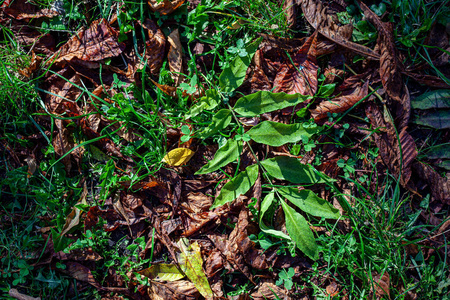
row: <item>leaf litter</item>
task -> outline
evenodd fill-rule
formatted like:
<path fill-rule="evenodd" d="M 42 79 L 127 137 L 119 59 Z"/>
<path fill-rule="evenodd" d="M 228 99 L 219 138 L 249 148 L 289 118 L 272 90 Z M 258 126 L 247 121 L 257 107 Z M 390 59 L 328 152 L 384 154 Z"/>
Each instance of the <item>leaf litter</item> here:
<path fill-rule="evenodd" d="M 59 15 L 56 11 L 16 0 L 9 8 L 5 3 L 1 8 L 0 23 L 9 26 L 20 45 L 32 51 L 33 65 L 20 73 L 30 79 L 35 73 L 44 72 L 42 90 L 46 117 L 37 125 L 52 131 L 53 165 L 61 161 L 68 177 L 82 174 L 84 157 L 95 148 L 95 159 L 104 164 L 110 177 L 101 177 L 95 184 L 104 191 L 110 191 L 103 199 L 89 192 L 84 181 L 80 200 L 66 216 L 58 235 L 54 227 L 37 266 L 63 261 L 61 272 L 104 293 L 117 293 L 136 299 L 221 299 L 226 285 L 237 286 L 239 281 L 248 280 L 252 287 L 246 293 L 254 299 L 294 299 L 294 291 L 275 283 L 278 274 L 272 268 L 295 268 L 295 281 L 304 269 L 311 270 L 310 262 L 322 259 L 315 239 L 324 233 L 312 221 L 315 217 L 329 220 L 340 219 L 340 213 L 332 204 L 332 196 L 322 188 L 325 184 L 343 187 L 346 174 L 338 170 L 341 161 L 347 162 L 345 172 L 352 172 L 348 152 L 336 147 L 331 151 L 327 144 L 309 144 L 312 139 L 329 141 L 322 130 L 332 128 L 348 136 L 352 130 L 365 136 L 355 142 L 362 149 L 372 142 L 378 149 L 376 168 L 383 179 L 388 172 L 416 197 L 421 198 L 429 191 L 434 207 L 450 206 L 450 181 L 421 159 L 417 136 L 411 133 L 412 123 L 430 126 L 438 130 L 449 127 L 435 120 L 447 117 L 446 90 L 430 92 L 412 100 L 403 74 L 432 88 L 448 87 L 443 79 L 404 66 L 401 51 L 396 45 L 393 23 L 387 22 L 363 3 L 359 2 L 363 14 L 376 28 L 378 36 L 374 49 L 352 42 L 353 25 L 338 22 L 336 10 L 317 0 L 285 1 L 284 6 L 289 26 L 294 29 L 299 20 L 296 15 L 302 10 L 306 20 L 315 30 L 310 36 L 299 39 L 283 38 L 261 33 L 262 37 L 248 42 L 234 59 L 225 64 L 217 82 L 218 88 L 202 89 L 208 86 L 205 80 L 189 82 L 188 68 L 203 72 L 205 67 L 188 61 L 188 49 L 182 27 L 168 29 L 168 25 L 146 18 L 133 24 L 143 35 L 131 42 L 122 38 L 123 30 L 105 19 L 94 20 L 56 46 L 53 35 L 39 33 L 32 24 Z M 129 119 L 114 122 L 107 114 L 131 113 L 125 102 L 150 100 L 152 122 L 162 122 L 167 130 L 163 143 L 166 150 L 158 159 L 160 166 L 154 173 L 142 176 L 144 168 L 137 162 L 143 137 L 153 133 L 142 129 L 125 132 Z M 127 260 L 122 263 L 129 268 L 127 274 L 117 275 L 120 268 L 114 265 L 108 266 L 106 280 L 100 280 L 94 262 L 104 258 L 90 248 L 72 249 L 74 245 L 88 241 L 93 230 L 102 230 L 131 241 L 124 250 L 117 238 L 108 240 Z M 190 107 L 185 119 L 189 132 L 180 131 L 162 108 L 154 106 L 152 96 L 159 100 L 187 97 Z M 254 118 L 249 122 L 242 122 L 245 132 L 236 132 L 214 152 L 201 142 L 221 133 L 224 138 L 228 126 L 235 123 L 236 113 L 241 119 Z M 394 285 L 389 273 L 374 273 L 371 291 L 378 298 L 389 297 Z M 151 1 L 147 3 L 154 13 L 166 16 L 185 8 L 184 1 Z M 151 81 L 159 90 L 148 93 L 127 88 L 142 80 Z M 283 253 L 274 241 L 281 240 L 298 250 L 296 258 Z M 341 291 L 335 281 L 319 283 L 332 297 Z M 350 76 L 346 67 L 356 55 L 363 56 L 355 64 L 358 73 Z M 329 159 L 313 165 L 304 163 L 309 157 L 311 162 L 322 150 Z M 205 110 L 212 114 L 210 123 L 203 127 L 197 120 Z M 136 122 L 151 126 L 141 111 L 132 111 Z M 28 178 L 37 173 L 48 177 L 35 162 Z M 316 127 L 307 118 L 292 124 L 292 117 L 310 115 Z M 330 62 L 324 69 L 323 58 L 327 55 L 343 63 Z M 336 116 L 349 122 L 348 127 L 337 125 Z M 361 163 L 362 172 L 373 173 L 369 164 Z M 429 112 L 421 115 L 415 111 L 435 109 L 438 117 Z M 446 157 L 428 155 L 430 163 Z M 247 23 L 239 21 L 233 30 L 240 30 Z M 209 46 L 199 39 L 196 48 Z M 17 163 L 17 155 L 9 150 L 8 154 Z M 380 188 L 370 181 L 368 189 Z M 264 239 L 262 233 L 279 239 Z M 442 225 L 439 234 L 445 234 L 446 227 Z M 435 61 L 443 61 L 437 51 Z M 436 238 L 427 243 L 443 243 Z M 141 275 L 150 280 L 144 285 Z M 143 262 L 136 266 L 136 256 Z M 294 146 L 302 147 L 302 155 Z M 168 68 L 171 80 L 166 80 Z M 204 163 L 197 168 L 200 158 Z"/>

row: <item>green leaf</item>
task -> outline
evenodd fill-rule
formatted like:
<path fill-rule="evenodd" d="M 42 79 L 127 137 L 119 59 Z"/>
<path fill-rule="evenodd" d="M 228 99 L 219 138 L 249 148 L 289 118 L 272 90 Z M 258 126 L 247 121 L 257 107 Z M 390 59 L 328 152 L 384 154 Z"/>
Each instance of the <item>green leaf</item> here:
<path fill-rule="evenodd" d="M 284 213 L 285 213 L 286 229 L 289 235 L 299 249 L 310 258 L 313 260 L 317 260 L 319 258 L 318 251 L 318 247 L 315 241 L 314 236 L 306 220 L 302 215 L 298 213 L 291 207 L 285 202 L 281 199 L 281 203 Z"/>
<path fill-rule="evenodd" d="M 181 238 L 177 243 L 178 246 L 181 252 L 177 254 L 178 263 L 181 269 L 195 286 L 201 295 L 207 299 L 213 299 L 213 293 L 210 286 L 207 278 L 202 268 L 203 262 L 201 255 L 200 247 L 197 241 L 189 245 L 189 241 L 185 238 Z"/>
<path fill-rule="evenodd" d="M 444 90 L 437 90 L 425 93 L 419 96 L 411 101 L 411 107 L 414 109 L 420 109 L 425 110 L 423 109 L 438 108 L 450 108 L 450 89 L 446 89 Z"/>
<path fill-rule="evenodd" d="M 298 94 L 273 93 L 266 91 L 258 91 L 258 92 L 239 98 L 234 106 L 234 110 L 239 114 L 245 117 L 251 117 L 268 112 L 277 110 L 296 105 L 303 102 L 311 97 Z"/>
<path fill-rule="evenodd" d="M 139 271 L 138 273 L 151 279 L 157 281 L 176 281 L 181 279 L 185 277 L 185 275 L 181 272 L 180 271 L 176 265 L 170 264 L 166 264 L 163 263 L 159 264 L 153 265 L 146 269 Z"/>
<path fill-rule="evenodd" d="M 255 142 L 277 147 L 287 143 L 294 143 L 300 141 L 302 138 L 302 136 L 310 137 L 320 131 L 322 127 L 317 126 L 313 128 L 309 127 L 305 129 L 302 124 L 298 123 L 289 125 L 281 123 L 269 121 L 265 121 L 250 129 L 247 133 Z"/>
<path fill-rule="evenodd" d="M 338 219 L 340 216 L 338 209 L 334 208 L 330 203 L 323 199 L 317 196 L 313 191 L 306 189 L 299 191 L 295 188 L 291 187 L 284 187 L 278 189 L 279 194 L 289 200 L 293 204 L 303 211 L 307 213 L 317 217 L 321 217 L 331 219 Z"/>
<path fill-rule="evenodd" d="M 222 130 L 227 127 L 230 123 L 232 119 L 232 114 L 230 110 L 226 109 L 221 109 L 214 115 L 211 121 L 211 123 L 204 131 L 199 134 L 199 138 L 205 139 L 210 136 Z"/>
<path fill-rule="evenodd" d="M 210 161 L 194 174 L 197 175 L 204 174 L 213 172 L 223 167 L 229 163 L 238 159 L 242 149 L 243 141 L 236 141 L 232 139 L 229 139 L 224 146 L 218 149 L 215 155 L 213 160 Z"/>
<path fill-rule="evenodd" d="M 263 38 L 258 38 L 256 41 L 250 44 L 245 48 L 247 55 L 243 57 L 238 55 L 230 62 L 229 66 L 225 68 L 222 72 L 219 77 L 219 84 L 221 91 L 226 93 L 234 91 L 237 88 L 243 83 L 247 70 L 256 51 L 259 45 Z"/>
<path fill-rule="evenodd" d="M 290 181 L 291 182 L 301 184 L 299 183 L 307 184 L 320 183 L 333 181 L 324 174 L 323 173 L 321 177 L 316 170 L 310 165 L 301 164 L 299 160 L 295 158 L 291 157 L 281 156 L 277 156 L 277 157 L 261 161 L 261 164 L 268 173 L 272 176 L 278 179 Z"/>
<path fill-rule="evenodd" d="M 205 92 L 205 96 L 201 97 L 198 102 L 194 104 L 186 115 L 186 119 L 190 119 L 190 118 L 194 117 L 200 113 L 205 110 L 211 110 L 218 106 L 220 102 L 220 99 L 218 93 L 215 89 L 210 89 Z"/>
<path fill-rule="evenodd" d="M 245 194 L 253 185 L 256 181 L 258 176 L 258 165 L 256 164 L 247 167 L 244 171 L 239 173 L 238 175 L 223 186 L 219 194 L 216 198 L 215 201 L 211 207 L 213 209 L 226 203 L 233 201 L 241 195 Z"/>
<path fill-rule="evenodd" d="M 446 158 L 446 159 L 450 158 L 450 143 L 444 143 L 446 144 L 435 145 L 437 146 L 430 147 L 426 153 L 426 157 L 430 159 L 437 159 L 441 158 L 442 159 Z"/>
<path fill-rule="evenodd" d="M 281 231 L 269 228 L 263 221 L 264 215 L 274 202 L 274 192 L 270 192 L 272 193 L 267 194 L 261 204 L 260 211 L 259 225 L 261 230 L 266 233 L 275 237 L 283 239 L 291 240 L 291 238 L 287 235 Z"/>
<path fill-rule="evenodd" d="M 444 109 L 440 109 L 442 110 L 434 111 L 428 111 L 422 115 L 420 116 L 416 116 L 415 115 L 411 122 L 421 125 L 431 127 L 437 129 L 446 129 L 450 128 L 450 110 Z"/>

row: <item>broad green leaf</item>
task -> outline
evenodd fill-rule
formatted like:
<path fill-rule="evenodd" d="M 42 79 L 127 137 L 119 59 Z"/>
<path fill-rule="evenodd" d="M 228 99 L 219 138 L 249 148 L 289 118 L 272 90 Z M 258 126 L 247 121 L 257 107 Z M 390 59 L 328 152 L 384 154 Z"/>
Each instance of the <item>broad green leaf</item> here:
<path fill-rule="evenodd" d="M 291 238 L 287 235 L 281 231 L 269 228 L 264 222 L 264 215 L 269 208 L 270 208 L 274 201 L 274 192 L 270 192 L 272 193 L 267 194 L 261 204 L 260 212 L 259 225 L 261 230 L 266 233 L 275 237 L 283 239 L 291 240 Z"/>
<path fill-rule="evenodd" d="M 443 158 L 441 159 L 448 158 L 446 159 L 450 158 L 450 143 L 444 143 L 446 144 L 435 145 L 437 146 L 430 147 L 426 153 L 426 157 L 430 159 L 436 159 Z"/>
<path fill-rule="evenodd" d="M 162 162 L 164 162 L 171 166 L 179 166 L 184 164 L 188 162 L 195 152 L 187 148 L 177 148 L 172 150 L 164 156 Z"/>
<path fill-rule="evenodd" d="M 437 166 L 442 168 L 448 171 L 450 171 L 450 160 L 443 160 L 443 161 L 436 164 Z"/>
<path fill-rule="evenodd" d="M 181 279 L 185 277 L 186 276 L 182 273 L 181 273 L 177 266 L 172 264 L 165 264 L 163 263 L 159 264 L 153 265 L 146 269 L 139 271 L 138 273 L 151 279 L 157 281 L 176 281 Z"/>
<path fill-rule="evenodd" d="M 281 204 L 285 215 L 286 229 L 289 235 L 299 249 L 310 258 L 313 260 L 317 260 L 319 258 L 318 251 L 318 247 L 315 241 L 314 236 L 306 220 L 302 215 L 298 213 L 291 207 L 285 202 L 281 199 Z"/>
<path fill-rule="evenodd" d="M 232 114 L 230 110 L 226 109 L 221 109 L 214 115 L 211 121 L 211 123 L 204 131 L 199 134 L 199 138 L 203 138 L 204 139 L 222 130 L 227 127 L 230 123 L 232 119 Z"/>
<path fill-rule="evenodd" d="M 277 157 L 261 161 L 261 164 L 268 173 L 272 176 L 278 179 L 285 180 L 292 182 L 292 183 L 305 184 L 322 183 L 328 181 L 332 181 L 332 179 L 328 179 L 325 174 L 319 175 L 317 171 L 310 165 L 301 164 L 299 160 L 295 158 L 291 157 L 281 156 L 277 156 Z"/>
<path fill-rule="evenodd" d="M 229 66 L 225 68 L 222 72 L 219 77 L 219 85 L 222 92 L 232 92 L 242 84 L 245 78 L 246 73 L 248 68 L 255 53 L 259 45 L 263 38 L 259 38 L 254 42 L 245 47 L 247 54 L 246 56 L 242 57 L 238 55 L 230 62 Z"/>
<path fill-rule="evenodd" d="M 213 299 L 213 293 L 210 286 L 207 278 L 202 268 L 203 262 L 201 255 L 200 247 L 197 241 L 189 245 L 189 241 L 185 238 L 181 238 L 177 243 L 178 246 L 181 252 L 177 254 L 178 263 L 181 269 L 195 286 L 201 295 L 207 299 Z"/>
<path fill-rule="evenodd" d="M 106 162 L 109 161 L 110 157 L 100 150 L 100 149 L 93 145 L 89 145 L 89 148 L 93 158 L 98 161 L 102 162 Z"/>
<path fill-rule="evenodd" d="M 288 107 L 296 105 L 303 102 L 311 97 L 298 94 L 273 93 L 266 91 L 258 91 L 258 92 L 239 98 L 234 106 L 234 110 L 239 114 L 245 117 L 251 117 L 268 112 L 282 109 Z"/>
<path fill-rule="evenodd" d="M 412 120 L 412 122 L 417 124 L 431 127 L 437 129 L 446 129 L 450 128 L 450 110 L 448 109 L 440 109 L 442 110 L 432 111 L 428 111 L 422 115 L 420 116 L 415 116 Z"/>
<path fill-rule="evenodd" d="M 245 194 L 253 185 L 256 181 L 258 176 L 258 165 L 256 164 L 247 167 L 244 171 L 240 172 L 238 175 L 223 186 L 219 194 L 216 198 L 215 201 L 211 207 L 213 209 L 226 203 L 233 201 L 241 195 Z"/>
<path fill-rule="evenodd" d="M 306 189 L 299 191 L 295 188 L 291 187 L 284 187 L 278 189 L 279 194 L 286 198 L 293 204 L 303 211 L 307 213 L 317 217 L 321 217 L 331 219 L 338 219 L 340 215 L 338 209 L 334 208 L 330 203 L 323 199 L 319 197 L 312 191 Z"/>
<path fill-rule="evenodd" d="M 205 92 L 205 96 L 201 97 L 198 102 L 193 105 L 190 109 L 186 116 L 186 119 L 192 118 L 200 113 L 204 110 L 211 110 L 218 106 L 220 102 L 220 99 L 218 93 L 215 89 L 210 89 Z"/>
<path fill-rule="evenodd" d="M 210 173 L 215 171 L 223 167 L 229 163 L 238 159 L 242 149 L 243 142 L 234 140 L 233 139 L 229 139 L 224 146 L 218 149 L 215 155 L 213 160 L 210 161 L 199 170 L 195 173 L 196 175 Z"/>
<path fill-rule="evenodd" d="M 277 147 L 287 143 L 294 143 L 300 141 L 302 138 L 302 136 L 310 138 L 313 135 L 320 131 L 322 128 L 318 126 L 311 128 L 312 127 L 305 128 L 299 123 L 289 125 L 281 123 L 269 121 L 265 121 L 250 129 L 247 133 L 254 141 L 260 143 L 265 144 L 271 146 Z"/>
<path fill-rule="evenodd" d="M 420 109 L 425 110 L 423 109 L 438 108 L 450 108 L 450 88 L 445 90 L 437 90 L 425 93 L 419 96 L 411 101 L 411 107 L 414 109 Z"/>

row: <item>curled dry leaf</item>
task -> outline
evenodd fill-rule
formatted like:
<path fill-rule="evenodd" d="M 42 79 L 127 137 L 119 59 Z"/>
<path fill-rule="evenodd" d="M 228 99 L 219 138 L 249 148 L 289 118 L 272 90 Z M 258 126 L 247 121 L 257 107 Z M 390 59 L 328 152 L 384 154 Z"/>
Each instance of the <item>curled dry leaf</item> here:
<path fill-rule="evenodd" d="M 296 12 L 295 1 L 293 0 L 288 0 L 283 2 L 283 10 L 286 16 L 286 19 L 289 27 L 291 28 L 295 26 L 296 20 Z"/>
<path fill-rule="evenodd" d="M 4 12 L 8 15 L 17 20 L 28 20 L 45 17 L 50 18 L 57 16 L 59 13 L 52 9 L 39 9 L 39 7 L 35 5 L 31 4 L 31 2 L 24 0 L 16 0 L 9 4 L 11 5 L 5 4 L 9 1 L 5 1 L 2 6 L 4 8 Z"/>
<path fill-rule="evenodd" d="M 317 33 L 315 33 L 307 39 L 304 44 L 292 58 L 292 60 L 288 60 L 287 64 L 283 64 L 276 76 L 273 84 L 274 86 L 274 93 L 284 92 L 288 94 L 294 94 L 299 93 L 303 95 L 313 95 L 316 93 L 318 84 L 317 73 L 318 68 L 315 51 L 316 53 Z"/>
<path fill-rule="evenodd" d="M 347 92 L 331 101 L 323 101 L 313 110 L 311 110 L 311 116 L 317 121 L 327 117 L 328 113 L 340 113 L 345 111 L 353 107 L 356 103 L 368 95 L 368 80 L 363 84 L 359 84 L 352 90 Z"/>
<path fill-rule="evenodd" d="M 56 153 L 60 156 L 64 155 L 71 150 L 75 146 L 71 138 L 71 135 L 67 128 L 64 125 L 62 119 L 55 119 L 55 124 L 58 130 L 57 134 L 54 138 L 52 142 L 54 148 Z M 62 164 L 63 163 L 67 172 L 71 170 L 72 165 L 71 160 L 71 154 L 67 154 L 62 160 Z"/>
<path fill-rule="evenodd" d="M 336 16 L 330 13 L 327 7 L 324 6 L 320 0 L 300 0 L 301 7 L 308 22 L 323 35 L 327 38 L 342 46 L 351 50 L 368 58 L 378 60 L 380 57 L 378 53 L 371 49 L 362 45 L 354 43 L 348 40 L 351 36 L 351 30 L 349 30 L 350 25 L 339 26 L 335 21 Z"/>
<path fill-rule="evenodd" d="M 79 263 L 75 262 L 67 262 L 66 264 L 65 262 L 66 267 L 65 269 L 61 269 L 60 271 L 67 274 L 80 281 L 89 283 L 90 284 L 99 290 L 102 290 L 102 286 L 100 284 L 94 277 L 90 269 Z"/>
<path fill-rule="evenodd" d="M 156 282 L 152 282 L 148 290 L 148 295 L 150 299 L 159 300 L 175 299 L 184 300 L 194 300 L 199 299 L 200 295 L 194 284 L 192 282 L 185 280 L 176 281 L 164 283 Z"/>
<path fill-rule="evenodd" d="M 91 25 L 88 29 L 77 32 L 68 42 L 61 47 L 59 51 L 52 56 L 48 61 L 49 65 L 51 63 L 63 64 L 74 60 L 78 60 L 84 62 L 97 62 L 104 59 L 117 56 L 124 50 L 125 44 L 117 42 L 119 33 L 109 25 L 109 23 L 104 19 L 100 19 L 91 23 Z"/>
<path fill-rule="evenodd" d="M 69 69 L 66 68 L 61 70 L 49 77 L 46 81 L 48 88 L 48 92 L 46 95 L 46 105 L 47 109 L 50 113 L 54 113 L 61 114 L 65 112 L 77 114 L 80 114 L 80 109 L 75 102 L 81 93 L 81 90 L 74 85 L 82 86 L 81 85 L 80 77 Z M 70 80 L 66 80 L 62 77 L 68 78 Z"/>
<path fill-rule="evenodd" d="M 142 27 L 147 30 L 148 34 L 148 39 L 146 42 L 145 59 L 151 74 L 155 75 L 159 74 L 160 69 L 162 65 L 164 58 L 166 42 L 166 38 L 160 28 L 150 19 L 146 19 L 144 23 L 138 22 Z"/>
<path fill-rule="evenodd" d="M 148 4 L 149 4 L 151 10 L 159 13 L 165 15 L 169 14 L 176 10 L 179 7 L 186 1 L 184 0 L 172 0 L 174 1 L 166 0 L 148 0 Z"/>
<path fill-rule="evenodd" d="M 441 88 L 446 89 L 450 88 L 450 85 L 446 82 L 440 78 L 435 76 L 424 74 L 418 74 L 411 72 L 406 71 L 402 73 L 411 78 L 420 84 L 425 85 L 429 87 L 436 88 Z"/>
<path fill-rule="evenodd" d="M 371 103 L 366 107 L 366 114 L 370 120 L 373 128 L 377 130 L 374 134 L 375 143 L 380 150 L 381 157 L 384 163 L 392 174 L 399 178 L 401 172 L 400 183 L 405 187 L 408 183 L 411 176 L 411 166 L 417 155 L 416 146 L 413 138 L 406 132 L 406 128 L 403 128 L 398 134 L 399 138 L 397 140 L 397 133 L 392 123 L 385 121 L 382 113 L 375 104 Z M 400 145 L 398 142 L 399 139 Z"/>
<path fill-rule="evenodd" d="M 28 26 L 13 23 L 10 27 L 10 29 L 13 33 L 15 38 L 20 45 L 24 47 L 28 47 L 35 52 L 44 54 L 49 55 L 53 54 L 55 49 L 55 41 L 52 35 L 48 34 L 43 34 L 36 30 Z"/>
<path fill-rule="evenodd" d="M 183 68 L 183 53 L 182 46 L 180 40 L 180 36 L 179 31 L 180 30 L 176 29 L 169 35 L 167 39 L 170 45 L 168 53 L 168 60 L 169 68 L 172 73 L 172 77 L 174 80 L 176 86 L 178 86 L 182 78 Z"/>
<path fill-rule="evenodd" d="M 393 28 L 393 24 L 382 22 L 378 16 L 371 10 L 364 3 L 360 2 L 360 6 L 368 20 L 375 25 L 379 33 L 377 43 L 381 53 L 380 60 L 380 65 L 379 72 L 383 86 L 388 96 L 396 102 L 391 109 L 395 115 L 396 124 L 400 130 L 404 128 L 408 125 L 410 112 L 410 102 L 409 93 L 402 79 L 401 72 L 403 67 L 399 61 L 397 51 L 394 43 Z"/>

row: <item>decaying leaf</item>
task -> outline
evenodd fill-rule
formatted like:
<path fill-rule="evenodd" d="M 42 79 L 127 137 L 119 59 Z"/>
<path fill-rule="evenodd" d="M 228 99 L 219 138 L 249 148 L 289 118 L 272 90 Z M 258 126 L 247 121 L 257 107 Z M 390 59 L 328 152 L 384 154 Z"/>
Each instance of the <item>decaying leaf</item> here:
<path fill-rule="evenodd" d="M 178 241 L 177 245 L 182 252 L 177 255 L 179 267 L 186 275 L 192 283 L 193 283 L 200 293 L 203 296 L 207 299 L 212 299 L 214 295 L 212 291 L 207 278 L 203 270 L 203 261 L 201 256 L 200 247 L 197 242 L 191 243 L 189 246 L 189 240 L 183 238 Z"/>
<path fill-rule="evenodd" d="M 413 166 L 414 170 L 416 171 L 420 178 L 423 178 L 427 183 L 430 189 L 432 196 L 436 199 L 444 203 L 450 205 L 450 179 L 442 177 L 440 174 L 435 171 L 432 167 L 421 162 L 415 162 Z"/>
<path fill-rule="evenodd" d="M 61 269 L 61 272 L 65 273 L 71 276 L 77 280 L 89 283 L 90 284 L 101 291 L 102 287 L 99 282 L 95 279 L 90 269 L 79 263 L 75 262 L 67 262 L 65 263 L 66 267 L 65 269 Z"/>
<path fill-rule="evenodd" d="M 148 0 L 148 3 L 152 11 L 158 12 L 164 15 L 170 14 L 183 4 L 186 0 L 172 0 L 174 1 L 166 0 L 159 1 L 157 0 Z"/>
<path fill-rule="evenodd" d="M 112 28 L 105 19 L 100 19 L 91 23 L 90 27 L 85 30 L 81 30 L 76 34 L 65 44 L 48 60 L 48 64 L 54 63 L 61 64 L 65 62 L 70 62 L 76 60 L 87 63 L 91 66 L 97 66 L 90 62 L 97 62 L 107 58 L 118 56 L 124 50 L 125 46 L 123 43 L 119 43 L 118 40 L 119 32 Z"/>
<path fill-rule="evenodd" d="M 335 21 L 335 15 L 329 13 L 327 7 L 323 6 L 322 1 L 318 0 L 301 0 L 300 2 L 304 14 L 309 23 L 323 35 L 336 43 L 357 53 L 372 59 L 378 60 L 381 56 L 371 49 L 362 45 L 351 42 L 349 39 L 351 37 L 352 29 L 351 25 L 339 26 Z"/>
<path fill-rule="evenodd" d="M 170 45 L 168 55 L 168 60 L 169 68 L 172 73 L 172 77 L 174 80 L 175 86 L 178 86 L 182 78 L 183 68 L 183 53 L 182 46 L 180 40 L 180 36 L 179 31 L 180 30 L 176 29 L 169 35 L 167 39 Z"/>
<path fill-rule="evenodd" d="M 286 290 L 272 283 L 266 282 L 264 282 L 258 289 L 257 291 L 251 294 L 252 299 L 259 300 L 266 300 L 270 299 L 273 300 L 278 299 L 285 300 L 289 300 L 293 299 L 291 298 Z"/>
<path fill-rule="evenodd" d="M 368 92 L 368 80 L 363 84 L 359 84 L 353 89 L 349 91 L 345 91 L 340 97 L 335 98 L 331 101 L 322 101 L 315 109 L 311 110 L 311 115 L 314 119 L 316 121 L 326 118 L 328 114 L 345 112 L 352 107 L 362 99 L 367 96 Z"/>
<path fill-rule="evenodd" d="M 74 207 L 69 215 L 67 216 L 65 224 L 62 230 L 60 235 L 62 236 L 68 232 L 80 223 L 80 217 L 82 212 L 79 208 L 75 207 Z M 86 182 L 83 187 L 83 191 L 81 196 L 77 204 L 87 204 L 86 199 L 88 192 Z"/>
<path fill-rule="evenodd" d="M 184 280 L 178 280 L 180 281 L 168 282 L 164 283 L 156 282 L 152 282 L 151 286 L 148 289 L 148 295 L 150 299 L 159 300 L 175 299 L 186 300 L 194 300 L 199 299 L 200 295 L 194 284 L 192 282 Z"/>
<path fill-rule="evenodd" d="M 172 150 L 164 156 L 162 162 L 164 162 L 171 166 L 179 166 L 187 163 L 191 158 L 194 154 L 195 152 L 187 148 L 177 148 Z"/>
<path fill-rule="evenodd" d="M 380 154 L 384 163 L 392 174 L 399 178 L 402 185 L 406 186 L 411 176 L 411 165 L 416 157 L 417 153 L 414 139 L 406 132 L 406 128 L 399 132 L 397 137 L 397 132 L 391 122 L 385 120 L 382 113 L 378 107 L 371 103 L 366 109 L 366 113 L 370 120 L 373 128 L 378 129 L 378 132 L 374 133 L 375 142 L 380 150 Z M 399 139 L 400 145 L 398 142 Z"/>
<path fill-rule="evenodd" d="M 31 2 L 23 0 L 15 0 L 8 6 L 7 1 L 3 2 L 2 8 L 4 4 L 4 12 L 8 15 L 17 20 L 28 20 L 46 17 L 47 18 L 51 18 L 60 14 L 57 11 L 50 8 L 43 9 L 39 9 L 38 5 L 33 5 Z"/>
<path fill-rule="evenodd" d="M 292 61 L 282 66 L 276 76 L 273 84 L 275 88 L 273 92 L 277 93 L 280 92 L 284 92 L 288 94 L 294 94 L 298 93 L 304 95 L 308 95 L 313 96 L 316 92 L 318 83 L 317 76 L 318 64 L 317 66 L 316 53 L 317 33 L 315 33 L 306 40 L 304 44 L 292 58 L 291 56 Z"/>
<path fill-rule="evenodd" d="M 390 298 L 390 290 L 389 292 L 390 286 L 390 277 L 389 275 L 386 271 L 381 277 L 381 274 L 377 274 L 373 276 L 373 284 L 375 288 L 376 299 L 384 299 L 385 295 L 389 300 Z"/>
<path fill-rule="evenodd" d="M 151 74 L 155 75 L 159 74 L 160 69 L 162 65 L 164 58 L 166 39 L 163 33 L 159 27 L 150 19 L 146 19 L 144 23 L 139 22 L 143 28 L 147 30 L 148 34 L 148 40 L 144 43 L 146 43 L 145 57 L 146 62 Z"/>

